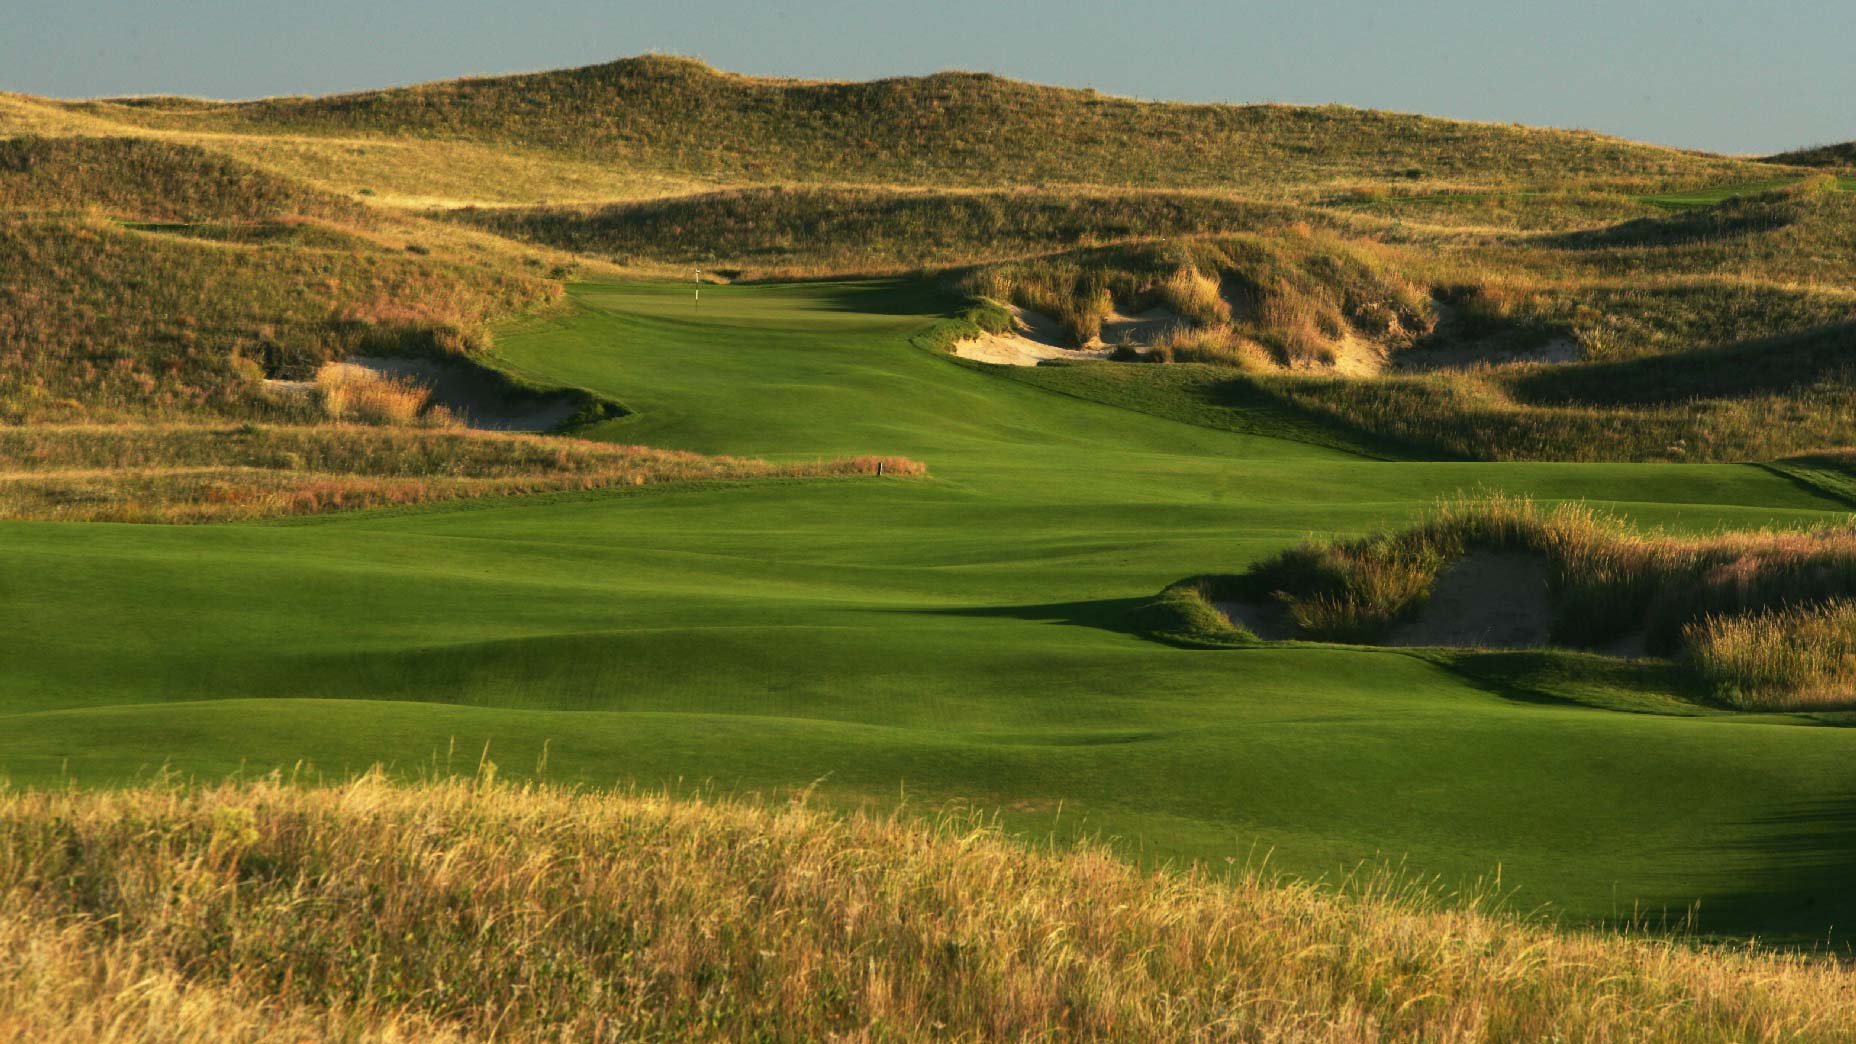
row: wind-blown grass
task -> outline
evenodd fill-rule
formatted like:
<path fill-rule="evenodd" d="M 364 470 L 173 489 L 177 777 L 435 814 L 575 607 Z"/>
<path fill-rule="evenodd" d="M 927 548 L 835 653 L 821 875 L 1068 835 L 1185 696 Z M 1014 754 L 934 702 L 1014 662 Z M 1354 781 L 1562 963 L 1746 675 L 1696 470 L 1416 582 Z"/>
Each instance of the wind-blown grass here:
<path fill-rule="evenodd" d="M 1794 606 L 1748 615 L 1711 615 L 1685 628 L 1684 640 L 1694 667 L 1722 701 L 1746 709 L 1785 709 L 1856 705 L 1856 603 L 1837 599 L 1819 606 Z"/>
<path fill-rule="evenodd" d="M 1839 1042 L 1856 1015 L 1842 968 L 1800 957 L 1690 948 L 1678 942 L 1609 934 L 1558 934 L 1479 909 L 1442 906 L 1396 881 L 1365 880 L 1346 898 L 1251 870 L 1224 881 L 1196 872 L 1145 874 L 1098 847 L 1048 854 L 1011 842 L 977 819 L 836 818 L 806 809 L 500 786 L 483 779 L 397 787 L 370 776 L 342 786 L 303 788 L 262 781 L 194 790 L 157 786 L 105 793 L 17 793 L 0 797 L 0 937 L 12 957 L 0 967 L 0 1035 L 55 1044 L 191 1044 L 319 1039 L 380 1041 L 893 1040 L 1480 1042 L 1484 1041 Z"/>

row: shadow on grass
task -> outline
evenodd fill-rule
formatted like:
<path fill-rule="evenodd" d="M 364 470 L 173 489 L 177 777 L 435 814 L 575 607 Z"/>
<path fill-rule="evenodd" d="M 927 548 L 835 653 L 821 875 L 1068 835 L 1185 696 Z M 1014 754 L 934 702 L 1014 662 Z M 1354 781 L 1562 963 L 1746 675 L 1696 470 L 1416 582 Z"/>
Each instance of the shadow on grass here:
<path fill-rule="evenodd" d="M 957 311 L 965 300 L 940 282 L 932 280 L 883 277 L 856 279 L 835 277 L 815 282 L 793 281 L 790 285 L 804 286 L 815 292 L 823 291 L 818 298 L 820 306 L 832 310 L 872 315 L 907 316 L 951 315 Z"/>
<path fill-rule="evenodd" d="M 1008 606 L 987 606 L 893 610 L 910 614 L 1009 619 L 1083 627 L 1131 636 L 1139 636 L 1135 611 L 1150 602 L 1150 598 L 1123 598 Z"/>
<path fill-rule="evenodd" d="M 1856 710 L 1834 709 L 1752 712 L 1726 707 L 1713 699 L 1707 687 L 1677 662 L 1655 658 L 1629 659 L 1574 649 L 1534 649 L 1503 651 L 1458 650 L 1418 652 L 1483 690 L 1510 701 L 1533 704 L 1576 705 L 1617 712 L 1685 716 L 1717 716 L 1809 726 L 1856 727 Z"/>
<path fill-rule="evenodd" d="M 1371 459 L 1393 461 L 1466 459 L 1437 447 L 1399 439 L 1341 419 L 1314 414 L 1249 377 L 1237 376 L 1211 382 L 1199 391 L 1199 398 L 1205 403 L 1245 417 L 1255 433 L 1333 447 Z"/>
<path fill-rule="evenodd" d="M 1568 649 L 1532 649 L 1501 651 L 1460 650 L 1425 654 L 1431 659 L 1483 691 L 1514 702 L 1545 705 L 1574 705 L 1631 713 L 1692 716 L 1731 713 L 1708 703 L 1700 685 L 1677 664 L 1662 659 L 1627 659 Z"/>
<path fill-rule="evenodd" d="M 1856 878 L 1856 791 L 1804 797 L 1743 823 L 1740 836 L 1695 853 L 1695 858 L 1723 863 L 1716 876 L 1722 880 L 1722 890 L 1701 898 L 1694 926 L 1703 936 L 1760 936 L 1763 941 L 1781 945 L 1827 949 L 1849 959 L 1856 950 L 1856 890 L 1849 887 Z"/>

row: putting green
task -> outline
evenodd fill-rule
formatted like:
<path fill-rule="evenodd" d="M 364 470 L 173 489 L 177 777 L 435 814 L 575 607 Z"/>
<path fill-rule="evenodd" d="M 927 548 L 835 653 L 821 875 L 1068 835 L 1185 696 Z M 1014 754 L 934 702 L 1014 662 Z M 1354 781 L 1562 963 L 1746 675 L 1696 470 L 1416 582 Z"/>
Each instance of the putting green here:
<path fill-rule="evenodd" d="M 110 783 L 167 766 L 205 776 L 307 762 L 336 773 L 384 761 L 408 772 L 475 765 L 484 744 L 507 776 L 533 772 L 544 753 L 549 778 L 758 792 L 810 785 L 831 803 L 978 804 L 1032 835 L 1113 834 L 1150 859 L 1260 859 L 1302 874 L 1337 874 L 1364 861 L 1394 860 L 1451 884 L 1499 875 L 1517 904 L 1588 918 L 1677 913 L 1699 898 L 1704 930 L 1819 935 L 1856 915 L 1845 881 L 1856 844 L 1856 731 L 1797 717 L 1669 713 L 1622 690 L 1667 688 L 1668 671 L 1561 654 L 1454 659 L 1406 652 L 1310 647 L 1193 652 L 1129 634 L 1127 610 L 1180 575 L 1233 569 L 1310 533 L 1356 532 L 1406 519 L 1439 496 L 1481 488 L 1606 503 L 1645 523 L 1688 528 L 1819 521 L 1839 507 L 1756 466 L 1384 463 L 1292 441 L 1210 430 L 1056 394 L 912 346 L 938 302 L 903 282 L 706 288 L 698 310 L 686 286 L 577 287 L 571 314 L 502 330 L 499 350 L 533 379 L 596 388 L 636 411 L 591 432 L 598 438 L 789 459 L 864 452 L 912 455 L 931 466 L 932 479 L 752 483 L 488 502 L 260 525 L 189 527 L 0 523 L 0 593 L 12 630 L 0 668 L 0 767 L 17 783 Z"/>

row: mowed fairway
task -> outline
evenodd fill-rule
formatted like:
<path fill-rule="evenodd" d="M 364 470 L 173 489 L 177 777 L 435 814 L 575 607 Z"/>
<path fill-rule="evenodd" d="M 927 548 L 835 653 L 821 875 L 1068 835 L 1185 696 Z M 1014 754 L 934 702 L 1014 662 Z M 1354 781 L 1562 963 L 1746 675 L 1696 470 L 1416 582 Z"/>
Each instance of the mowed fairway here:
<path fill-rule="evenodd" d="M 505 776 L 544 771 L 553 779 L 760 792 L 816 785 L 823 801 L 979 805 L 1032 835 L 1109 834 L 1150 859 L 1259 860 L 1299 873 L 1337 875 L 1362 862 L 1396 861 L 1451 884 L 1496 876 L 1516 904 L 1588 918 L 1677 915 L 1699 898 L 1703 930 L 1819 937 L 1856 916 L 1846 870 L 1856 859 L 1856 731 L 1801 717 L 1708 714 L 1624 691 L 1670 684 L 1656 665 L 1616 668 L 1590 657 L 1514 654 L 1468 672 L 1441 655 L 1309 646 L 1223 651 L 1173 649 L 1131 634 L 1127 612 L 1172 579 L 1234 569 L 1311 533 L 1355 532 L 1406 519 L 1438 497 L 1481 488 L 1603 503 L 1647 525 L 1799 525 L 1840 516 L 1840 507 L 1755 466 L 1376 462 L 1301 443 L 1213 431 L 1047 392 L 912 346 L 937 302 L 908 283 L 706 287 L 698 309 L 687 286 L 580 286 L 570 314 L 501 331 L 498 350 L 536 380 L 595 388 L 636 411 L 587 433 L 597 438 L 788 460 L 862 452 L 910 455 L 929 464 L 931 479 L 774 482 L 538 498 L 234 527 L 0 524 L 0 598 L 10 631 L 0 666 L 0 767 L 15 783 L 112 783 L 167 767 L 206 778 L 308 762 L 329 773 L 385 762 L 407 772 L 474 767 L 485 745 Z"/>

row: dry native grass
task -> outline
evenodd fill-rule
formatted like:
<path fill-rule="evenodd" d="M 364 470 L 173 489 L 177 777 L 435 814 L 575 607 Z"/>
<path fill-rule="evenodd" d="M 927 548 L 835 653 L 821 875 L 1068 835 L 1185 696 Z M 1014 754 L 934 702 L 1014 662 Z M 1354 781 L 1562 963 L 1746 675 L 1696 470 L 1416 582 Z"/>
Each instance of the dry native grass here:
<path fill-rule="evenodd" d="M 811 811 L 453 781 L 399 788 L 372 776 L 342 787 L 302 788 L 265 782 L 209 788 L 7 794 L 0 806 L 0 1039 L 67 1044 L 344 1041 L 1242 1041 L 1464 1044 L 1501 1041 L 1680 1042 L 1845 1042 L 1856 1008 L 1844 969 L 1807 958 L 1611 934 L 1559 933 L 1470 907 L 1444 907 L 1408 891 L 1345 897 L 1252 873 L 1217 881 L 1197 872 L 1146 874 L 1096 847 L 1058 854 L 1029 849 L 970 819 L 835 818 Z"/>
<path fill-rule="evenodd" d="M 450 426 L 455 422 L 443 408 L 428 410 L 432 396 L 431 389 L 410 379 L 384 376 L 354 365 L 332 364 L 319 370 L 315 383 L 322 407 L 330 419 L 336 421 L 355 421 L 371 425 L 405 426 L 423 421 L 431 426 Z"/>
<path fill-rule="evenodd" d="M 1697 671 L 1710 681 L 1719 697 L 1732 705 L 1749 709 L 1833 707 L 1856 705 L 1856 603 L 1840 599 L 1821 606 L 1795 606 L 1749 615 L 1711 615 L 1685 628 L 1684 640 Z"/>

